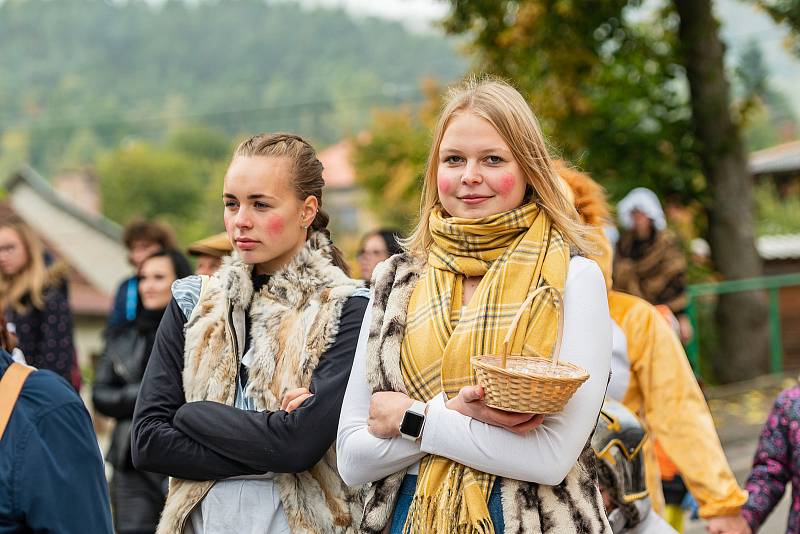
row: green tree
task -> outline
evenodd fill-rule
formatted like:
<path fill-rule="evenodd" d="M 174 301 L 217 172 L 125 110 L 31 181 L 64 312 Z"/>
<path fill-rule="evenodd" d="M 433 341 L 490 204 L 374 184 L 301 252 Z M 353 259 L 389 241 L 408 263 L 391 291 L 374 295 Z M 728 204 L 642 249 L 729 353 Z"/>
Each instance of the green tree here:
<path fill-rule="evenodd" d="M 28 136 L 23 131 L 9 131 L 0 133 L 0 176 L 7 176 L 29 161 L 30 149 L 30 141 Z"/>
<path fill-rule="evenodd" d="M 563 157 L 587 170 L 617 198 L 639 184 L 662 193 L 693 199 L 704 192 L 704 184 L 693 149 L 689 110 L 682 68 L 675 51 L 677 19 L 673 11 L 665 10 L 644 18 L 632 14 L 640 3 L 635 0 L 611 0 L 593 3 L 589 10 L 585 3 L 562 0 L 538 0 L 483 2 L 451 0 L 453 11 L 444 26 L 451 32 L 470 35 L 477 57 L 475 69 L 494 73 L 512 80 L 531 103 L 550 138 Z"/>
<path fill-rule="evenodd" d="M 772 181 L 765 179 L 755 187 L 755 196 L 758 208 L 758 231 L 760 235 L 797 234 L 800 230 L 800 195 L 781 195 Z"/>
<path fill-rule="evenodd" d="M 769 73 L 760 48 L 756 41 L 750 41 L 740 56 L 736 70 L 736 79 L 741 87 L 741 101 L 738 105 L 742 119 L 743 134 L 748 150 L 758 150 L 783 142 L 782 132 L 794 130 L 797 125 L 797 119 L 791 104 L 785 95 L 773 88 L 769 82 Z"/>
<path fill-rule="evenodd" d="M 230 158 L 232 153 L 231 138 L 223 132 L 207 125 L 199 123 L 180 127 L 171 133 L 166 143 L 167 148 L 194 158 L 213 162 L 226 161 Z"/>
<path fill-rule="evenodd" d="M 431 133 L 440 101 L 440 88 L 435 82 L 428 80 L 423 86 L 423 93 L 427 95 L 425 103 L 420 109 L 413 109 L 407 106 L 395 109 L 374 110 L 373 120 L 368 133 L 355 139 L 353 160 L 359 185 L 365 189 L 370 200 L 370 207 L 380 218 L 380 225 L 397 227 L 408 231 L 419 215 L 420 195 L 422 182 L 431 141 Z"/>
<path fill-rule="evenodd" d="M 736 71 L 739 78 L 742 84 L 745 98 L 754 96 L 763 97 L 768 91 L 768 83 L 769 71 L 764 61 L 762 52 L 756 40 L 750 40 L 741 54 Z"/>
<path fill-rule="evenodd" d="M 234 144 L 229 136 L 218 130 L 204 124 L 195 124 L 177 128 L 166 141 L 166 149 L 184 155 L 193 161 L 197 178 L 202 185 L 203 190 L 201 200 L 192 220 L 197 233 L 211 234 L 222 230 L 222 203 L 221 198 L 223 177 L 233 153 Z"/>
<path fill-rule="evenodd" d="M 91 166 L 102 151 L 102 145 L 93 130 L 86 128 L 82 128 L 73 136 L 69 140 L 59 164 L 59 168 L 82 168 Z"/>
<path fill-rule="evenodd" d="M 428 148 L 429 129 L 414 118 L 407 108 L 396 111 L 376 111 L 369 136 L 365 139 L 357 142 L 354 154 L 354 164 L 357 171 L 358 182 L 368 193 L 373 211 L 380 216 L 382 225 L 399 227 L 407 230 L 419 214 L 419 197 Z"/>
<path fill-rule="evenodd" d="M 145 143 L 137 142 L 110 152 L 99 160 L 97 170 L 100 177 L 101 196 L 105 214 L 122 225 L 137 217 L 162 219 L 171 224 L 176 230 L 181 241 L 185 243 L 203 236 L 205 232 L 204 225 L 199 223 L 199 212 L 205 184 L 193 159 L 181 153 L 157 148 Z"/>

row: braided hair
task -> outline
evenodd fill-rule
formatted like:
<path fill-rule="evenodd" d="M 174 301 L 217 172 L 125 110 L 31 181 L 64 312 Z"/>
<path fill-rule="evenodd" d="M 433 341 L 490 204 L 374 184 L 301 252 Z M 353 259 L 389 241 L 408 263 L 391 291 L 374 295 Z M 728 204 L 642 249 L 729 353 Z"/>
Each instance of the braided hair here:
<path fill-rule="evenodd" d="M 298 199 L 303 200 L 310 196 L 316 197 L 319 207 L 315 217 L 310 226 L 307 237 L 316 232 L 323 234 L 331 244 L 330 248 L 331 262 L 349 275 L 349 267 L 339 249 L 333 245 L 328 227 L 330 217 L 322 207 L 322 189 L 325 184 L 322 174 L 323 166 L 319 160 L 313 147 L 301 137 L 293 134 L 281 133 L 259 134 L 244 141 L 237 148 L 234 155 L 249 157 L 257 156 L 284 157 L 289 159 L 293 166 L 293 176 L 292 183 Z"/>

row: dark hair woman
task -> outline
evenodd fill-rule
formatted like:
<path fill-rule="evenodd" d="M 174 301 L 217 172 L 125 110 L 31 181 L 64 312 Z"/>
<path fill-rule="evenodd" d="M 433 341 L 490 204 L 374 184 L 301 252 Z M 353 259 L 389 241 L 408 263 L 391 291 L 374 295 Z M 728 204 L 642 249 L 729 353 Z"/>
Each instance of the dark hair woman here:
<path fill-rule="evenodd" d="M 137 219 L 127 224 L 123 231 L 122 240 L 128 251 L 128 260 L 137 272 L 143 260 L 155 253 L 162 250 L 177 250 L 177 243 L 172 229 L 162 222 Z M 111 327 L 134 320 L 142 307 L 138 297 L 138 277 L 134 275 L 122 281 L 116 291 L 112 309 L 108 317 L 107 326 Z"/>
<path fill-rule="evenodd" d="M 322 209 L 322 167 L 312 147 L 300 137 L 284 134 L 261 135 L 248 139 L 238 147 L 223 179 L 224 222 L 235 252 L 212 277 L 191 277 L 176 284 L 147 368 L 134 415 L 133 458 L 136 467 L 173 476 L 158 532 L 203 534 L 227 532 L 262 532 L 353 533 L 362 510 L 362 490 L 348 488 L 338 475 L 333 444 L 342 401 L 367 301 L 363 283 L 348 278 L 340 252 L 332 245 L 327 229 L 328 217 Z"/>
<path fill-rule="evenodd" d="M 141 261 L 138 273 L 138 291 L 142 309 L 134 320 L 112 328 L 107 332 L 105 349 L 98 364 L 93 391 L 93 402 L 97 411 L 116 420 L 110 447 L 106 457 L 115 470 L 110 484 L 115 527 L 119 534 L 142 534 L 155 532 L 165 496 L 165 476 L 158 474 L 139 471 L 133 467 L 131 456 L 131 421 L 138 392 L 159 324 L 172 297 L 171 287 L 175 280 L 191 275 L 186 260 L 176 251 L 160 251 Z"/>
<path fill-rule="evenodd" d="M 377 264 L 387 259 L 392 256 L 404 252 L 398 241 L 399 236 L 401 235 L 399 231 L 391 229 L 380 229 L 366 234 L 362 237 L 358 252 L 357 258 L 359 263 L 361 278 L 369 285 L 373 271 Z"/>

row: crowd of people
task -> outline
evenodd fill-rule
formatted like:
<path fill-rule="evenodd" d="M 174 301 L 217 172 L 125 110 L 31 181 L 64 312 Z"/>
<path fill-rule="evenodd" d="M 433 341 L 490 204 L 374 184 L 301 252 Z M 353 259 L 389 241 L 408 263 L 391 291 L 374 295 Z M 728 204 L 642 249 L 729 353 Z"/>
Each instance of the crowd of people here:
<path fill-rule="evenodd" d="M 119 283 L 91 385 L 92 410 L 115 420 L 104 459 L 113 472 L 107 486 L 98 441 L 82 401 L 65 267 L 21 219 L 0 219 L 0 532 L 245 533 L 670 533 L 683 529 L 682 501 L 693 499 L 711 534 L 755 533 L 792 481 L 794 501 L 786 532 L 800 533 L 800 385 L 781 394 L 767 422 L 745 490 L 738 485 L 728 465 L 707 406 L 681 345 L 693 336 L 686 313 L 686 257 L 668 227 L 659 200 L 651 191 L 637 187 L 617 207 L 622 233 L 612 229 L 612 214 L 601 186 L 565 162 L 552 160 L 537 120 L 521 95 L 505 82 L 480 77 L 452 89 L 437 121 L 423 181 L 420 218 L 407 238 L 394 228 L 364 233 L 357 254 L 357 277 L 332 241 L 323 204 L 323 167 L 310 143 L 293 134 L 258 134 L 237 146 L 221 183 L 225 232 L 193 243 L 187 251 L 197 264 L 193 272 L 169 228 L 154 221 L 134 221 L 122 234 L 135 274 Z M 509 344 L 515 353 L 548 354 L 560 345 L 559 357 L 585 369 L 589 377 L 561 411 L 550 414 L 518 413 L 489 406 L 470 359 L 500 352 L 512 316 L 532 296 Z M 558 291 L 532 293 L 545 285 Z"/>

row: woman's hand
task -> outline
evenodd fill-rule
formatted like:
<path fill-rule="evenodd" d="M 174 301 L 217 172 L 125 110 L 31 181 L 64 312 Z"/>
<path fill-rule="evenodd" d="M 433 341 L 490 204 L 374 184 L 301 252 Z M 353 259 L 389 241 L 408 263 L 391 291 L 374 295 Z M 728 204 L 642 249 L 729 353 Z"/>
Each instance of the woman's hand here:
<path fill-rule="evenodd" d="M 460 390 L 458 395 L 446 402 L 446 407 L 462 414 L 491 425 L 501 427 L 517 434 L 523 435 L 539 426 L 543 420 L 544 414 L 525 414 L 510 412 L 489 407 L 483 402 L 484 392 L 482 386 L 465 386 Z"/>
<path fill-rule="evenodd" d="M 403 393 L 393 392 L 377 392 L 372 394 L 369 411 L 368 422 L 368 431 L 377 438 L 392 438 L 400 435 L 399 428 L 407 409 L 413 404 L 413 400 Z"/>
<path fill-rule="evenodd" d="M 288 414 L 297 408 L 307 399 L 314 395 L 306 388 L 298 388 L 286 392 L 281 402 L 281 410 L 285 410 Z"/>
<path fill-rule="evenodd" d="M 694 330 L 691 322 L 689 318 L 686 314 L 682 314 L 677 317 L 678 321 L 679 329 L 679 336 L 683 344 L 686 344 L 690 341 L 694 334 Z"/>
<path fill-rule="evenodd" d="M 730 515 L 728 516 L 718 516 L 710 519 L 706 527 L 707 532 L 714 534 L 752 534 L 751 528 L 742 515 Z"/>

